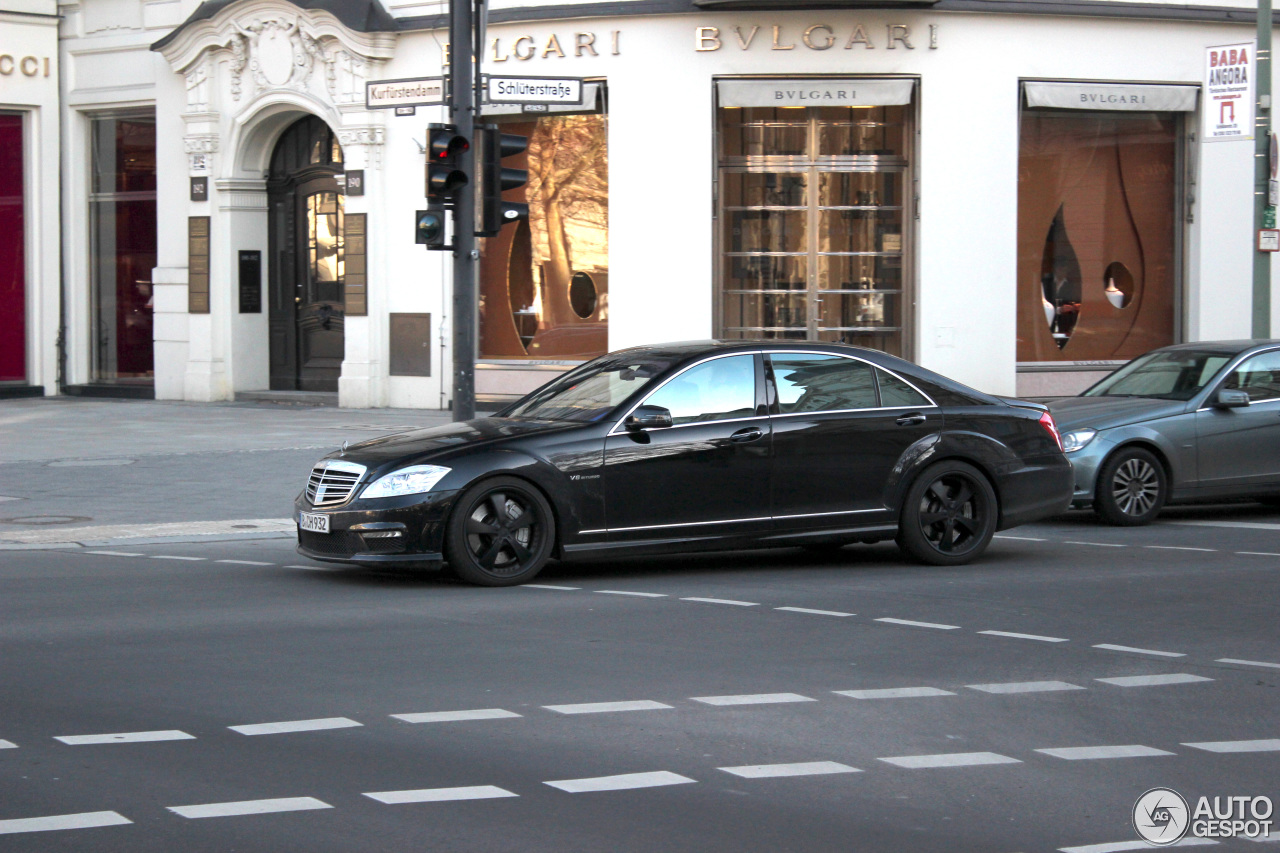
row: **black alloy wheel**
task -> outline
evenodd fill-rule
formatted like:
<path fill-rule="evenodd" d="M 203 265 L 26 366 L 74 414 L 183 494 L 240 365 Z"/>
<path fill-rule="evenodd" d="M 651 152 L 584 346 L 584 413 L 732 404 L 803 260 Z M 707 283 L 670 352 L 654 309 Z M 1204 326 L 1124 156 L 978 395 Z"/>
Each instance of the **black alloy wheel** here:
<path fill-rule="evenodd" d="M 957 460 L 945 460 L 931 466 L 919 475 L 909 488 L 902 506 L 897 542 L 900 548 L 918 561 L 932 565 L 962 565 L 978 557 L 987 547 L 995 531 L 998 513 L 998 502 L 991 484 L 975 467 Z"/>
<path fill-rule="evenodd" d="M 529 581 L 540 572 L 550 556 L 554 539 L 553 516 L 547 500 L 527 482 L 511 477 L 496 477 L 473 485 L 458 500 L 449 519 L 444 549 L 449 565 L 462 580 L 483 586 L 507 586 Z"/>
<path fill-rule="evenodd" d="M 1095 492 L 1094 509 L 1103 521 L 1116 526 L 1135 526 L 1148 524 L 1156 518 L 1167 499 L 1167 478 L 1162 464 L 1151 452 L 1139 447 L 1121 448 L 1106 460 L 1099 471 Z"/>

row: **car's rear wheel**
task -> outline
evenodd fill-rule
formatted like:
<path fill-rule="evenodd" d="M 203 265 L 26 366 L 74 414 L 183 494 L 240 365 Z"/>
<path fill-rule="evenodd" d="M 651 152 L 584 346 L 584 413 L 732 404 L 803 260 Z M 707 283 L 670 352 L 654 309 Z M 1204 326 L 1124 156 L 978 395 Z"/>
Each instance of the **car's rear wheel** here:
<path fill-rule="evenodd" d="M 554 542 L 553 514 L 545 498 L 527 482 L 512 477 L 498 477 L 479 482 L 463 493 L 455 505 L 447 526 L 444 551 L 451 568 L 463 580 L 483 586 L 506 586 L 519 584 L 532 579 L 542 570 L 550 556 Z"/>
<path fill-rule="evenodd" d="M 919 475 L 909 488 L 902 506 L 897 543 L 902 550 L 920 562 L 933 565 L 961 565 L 978 557 L 987 547 L 995 531 L 998 514 L 998 500 L 989 482 L 975 467 L 957 460 L 947 460 L 932 465 Z"/>
<path fill-rule="evenodd" d="M 1105 522 L 1119 526 L 1134 526 L 1148 524 L 1156 518 L 1166 501 L 1168 492 L 1167 479 L 1162 463 L 1151 452 L 1138 446 L 1119 450 L 1105 461 L 1099 472 L 1095 492 L 1094 509 Z"/>

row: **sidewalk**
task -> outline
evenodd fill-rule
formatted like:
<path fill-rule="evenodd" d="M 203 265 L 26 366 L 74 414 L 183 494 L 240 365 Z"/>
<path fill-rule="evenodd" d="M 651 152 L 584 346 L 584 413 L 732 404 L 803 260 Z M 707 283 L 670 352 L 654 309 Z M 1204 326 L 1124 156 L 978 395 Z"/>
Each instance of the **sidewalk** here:
<path fill-rule="evenodd" d="M 389 433 L 450 422 L 450 413 L 433 410 L 345 409 L 254 403 L 200 404 L 162 401 L 67 398 L 0 400 L 0 550 L 59 548 L 294 535 L 291 506 L 315 461 L 347 440 L 353 443 Z"/>

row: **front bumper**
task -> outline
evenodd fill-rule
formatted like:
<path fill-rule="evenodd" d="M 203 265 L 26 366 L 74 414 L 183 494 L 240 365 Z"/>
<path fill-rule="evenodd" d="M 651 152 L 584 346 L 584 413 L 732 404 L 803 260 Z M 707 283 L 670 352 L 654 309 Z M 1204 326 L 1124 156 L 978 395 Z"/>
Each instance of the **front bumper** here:
<path fill-rule="evenodd" d="M 1096 437 L 1082 449 L 1067 454 L 1074 473 L 1074 488 L 1071 506 L 1075 508 L 1091 506 L 1094 500 L 1099 468 L 1113 446 L 1112 442 L 1104 439 L 1101 435 Z"/>
<path fill-rule="evenodd" d="M 323 514 L 329 517 L 329 533 L 317 533 L 298 529 L 298 553 L 313 560 L 366 565 L 395 565 L 439 569 L 443 562 L 444 529 L 458 490 L 365 500 L 356 499 L 335 507 L 313 507 L 302 494 L 294 501 L 294 523 L 302 512 Z"/>

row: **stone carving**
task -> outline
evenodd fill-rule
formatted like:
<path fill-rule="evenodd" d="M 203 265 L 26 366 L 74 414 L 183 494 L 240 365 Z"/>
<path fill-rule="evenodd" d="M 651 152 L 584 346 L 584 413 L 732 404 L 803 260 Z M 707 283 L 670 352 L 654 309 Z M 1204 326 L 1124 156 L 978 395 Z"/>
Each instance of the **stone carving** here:
<path fill-rule="evenodd" d="M 191 69 L 186 76 L 187 98 L 187 111 L 200 112 L 209 110 L 209 67 L 207 61 L 203 61 Z"/>

